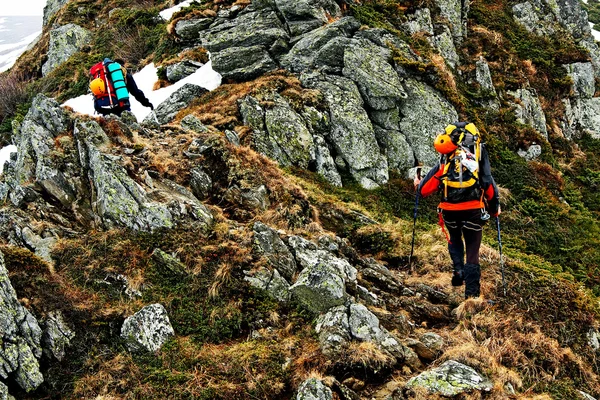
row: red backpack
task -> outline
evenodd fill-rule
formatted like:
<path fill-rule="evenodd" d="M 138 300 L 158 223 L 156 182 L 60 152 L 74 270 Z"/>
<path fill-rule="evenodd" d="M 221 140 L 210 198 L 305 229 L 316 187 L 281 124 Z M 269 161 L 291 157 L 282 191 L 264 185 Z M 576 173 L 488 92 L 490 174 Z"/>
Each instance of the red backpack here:
<path fill-rule="evenodd" d="M 126 87 L 125 76 L 126 72 L 122 72 L 122 67 L 117 63 L 107 58 L 103 61 L 96 64 L 90 69 L 90 74 L 93 80 L 90 87 L 97 103 L 100 107 L 110 109 L 117 107 L 125 107 L 129 105 L 128 94 Z"/>

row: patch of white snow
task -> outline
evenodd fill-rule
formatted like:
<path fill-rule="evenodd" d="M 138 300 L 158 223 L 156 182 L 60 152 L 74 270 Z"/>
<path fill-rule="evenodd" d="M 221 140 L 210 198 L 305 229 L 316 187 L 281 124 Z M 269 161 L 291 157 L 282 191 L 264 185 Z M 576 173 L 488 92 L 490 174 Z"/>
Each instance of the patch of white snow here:
<path fill-rule="evenodd" d="M 600 31 L 594 29 L 594 23 L 590 22 L 589 21 L 589 25 L 591 29 L 591 31 L 594 37 L 595 41 L 600 41 Z"/>
<path fill-rule="evenodd" d="M 197 2 L 194 0 L 187 0 L 175 6 L 168 9 L 162 10 L 159 14 L 164 20 L 168 21 L 172 18 L 173 14 L 177 12 L 186 7 L 190 6 L 191 4 Z"/>
<path fill-rule="evenodd" d="M 3 171 L 4 165 L 10 158 L 10 155 L 15 152 L 17 152 L 17 147 L 13 145 L 9 145 L 0 149 L 0 175 Z"/>

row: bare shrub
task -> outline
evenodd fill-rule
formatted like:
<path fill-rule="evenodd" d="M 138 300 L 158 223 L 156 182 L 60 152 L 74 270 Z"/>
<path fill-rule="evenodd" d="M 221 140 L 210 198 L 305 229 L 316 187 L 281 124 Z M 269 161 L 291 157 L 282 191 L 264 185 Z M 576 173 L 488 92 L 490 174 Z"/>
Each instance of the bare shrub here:
<path fill-rule="evenodd" d="M 9 72 L 4 74 L 0 74 L 0 121 L 4 121 L 8 117 L 15 114 L 18 105 L 26 101 L 27 99 L 26 83 L 22 76 L 17 73 Z"/>

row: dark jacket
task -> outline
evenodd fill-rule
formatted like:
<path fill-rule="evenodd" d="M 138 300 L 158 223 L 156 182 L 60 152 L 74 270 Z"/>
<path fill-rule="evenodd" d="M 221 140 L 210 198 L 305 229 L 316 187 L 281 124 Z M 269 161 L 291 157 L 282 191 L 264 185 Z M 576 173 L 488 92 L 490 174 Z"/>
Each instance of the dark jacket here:
<path fill-rule="evenodd" d="M 126 78 L 126 87 L 129 93 L 139 102 L 146 107 L 154 108 L 150 102 L 146 97 L 142 91 L 138 88 L 136 83 L 132 75 L 127 71 Z M 112 108 L 104 108 L 100 106 L 97 99 L 94 99 L 94 107 L 96 111 L 100 114 L 104 115 L 113 114 L 120 115 L 124 111 L 131 111 L 129 100 L 118 102 L 120 103 Z"/>
<path fill-rule="evenodd" d="M 483 195 L 477 200 L 472 200 L 459 203 L 451 203 L 443 200 L 438 207 L 443 210 L 459 210 L 480 209 L 484 208 L 494 217 L 498 215 L 499 203 L 499 198 L 498 189 L 494 180 L 491 174 L 491 168 L 487 151 L 484 145 L 481 145 L 481 156 L 479 162 L 479 184 Z M 436 166 L 430 170 L 420 183 L 417 190 L 422 197 L 426 197 L 444 188 L 442 180 L 445 164 L 447 161 L 447 157 L 443 156 Z"/>

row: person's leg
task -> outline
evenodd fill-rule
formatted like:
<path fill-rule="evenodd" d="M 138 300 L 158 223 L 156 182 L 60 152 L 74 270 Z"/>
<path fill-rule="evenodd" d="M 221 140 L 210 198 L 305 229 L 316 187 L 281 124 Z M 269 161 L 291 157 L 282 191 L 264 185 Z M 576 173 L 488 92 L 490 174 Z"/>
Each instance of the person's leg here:
<path fill-rule="evenodd" d="M 480 276 L 481 276 L 479 260 L 479 253 L 482 237 L 483 223 L 480 210 L 469 210 L 465 215 L 462 232 L 465 240 L 466 254 L 466 263 L 464 267 L 465 293 L 465 298 L 474 297 L 479 297 L 480 293 Z"/>
<path fill-rule="evenodd" d="M 451 282 L 453 286 L 461 286 L 463 282 L 464 254 L 464 246 L 462 236 L 462 222 L 457 216 L 457 212 L 444 212 L 444 222 L 449 234 L 450 241 L 448 244 L 448 249 L 453 265 L 453 274 Z"/>

